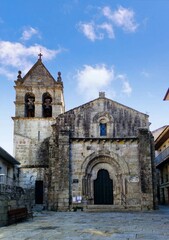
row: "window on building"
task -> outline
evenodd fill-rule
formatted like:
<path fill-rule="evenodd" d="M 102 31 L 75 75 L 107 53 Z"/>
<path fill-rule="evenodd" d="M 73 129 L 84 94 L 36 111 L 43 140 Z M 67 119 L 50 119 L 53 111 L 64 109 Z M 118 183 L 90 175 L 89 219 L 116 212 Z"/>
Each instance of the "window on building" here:
<path fill-rule="evenodd" d="M 106 136 L 107 134 L 107 124 L 105 123 L 100 123 L 100 136 Z"/>
<path fill-rule="evenodd" d="M 165 170 L 166 174 L 166 182 L 168 182 L 168 167 L 167 165 Z"/>
<path fill-rule="evenodd" d="M 163 184 L 164 183 L 163 172 L 161 170 L 161 184 Z"/>
<path fill-rule="evenodd" d="M 42 97 L 42 116 L 46 118 L 47 117 L 52 117 L 52 98 L 49 93 L 44 93 Z"/>
<path fill-rule="evenodd" d="M 35 107 L 34 103 L 35 101 L 35 97 L 33 93 L 26 93 L 25 98 L 25 117 L 34 117 L 35 115 Z"/>

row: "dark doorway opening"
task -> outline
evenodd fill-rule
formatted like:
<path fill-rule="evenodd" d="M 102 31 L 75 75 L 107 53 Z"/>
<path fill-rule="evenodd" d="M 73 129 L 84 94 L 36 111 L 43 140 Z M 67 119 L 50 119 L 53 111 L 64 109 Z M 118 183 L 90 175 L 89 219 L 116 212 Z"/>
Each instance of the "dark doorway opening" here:
<path fill-rule="evenodd" d="M 103 205 L 109 204 L 113 204 L 113 181 L 110 179 L 109 174 L 107 170 L 102 169 L 98 171 L 97 179 L 95 180 L 94 181 L 94 204 Z"/>
<path fill-rule="evenodd" d="M 35 204 L 43 204 L 43 181 L 36 181 L 35 184 Z"/>

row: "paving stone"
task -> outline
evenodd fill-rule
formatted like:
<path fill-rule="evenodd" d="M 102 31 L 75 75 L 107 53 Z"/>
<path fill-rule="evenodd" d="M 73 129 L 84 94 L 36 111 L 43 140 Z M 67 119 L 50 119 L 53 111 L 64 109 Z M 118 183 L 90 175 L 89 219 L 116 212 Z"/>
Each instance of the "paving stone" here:
<path fill-rule="evenodd" d="M 137 212 L 133 213 L 121 212 L 102 213 L 72 212 L 49 212 L 43 211 L 38 213 L 34 218 L 27 221 L 5 227 L 0 227 L 0 240 L 35 240 L 92 240 L 160 240 L 169 240 L 169 207 L 161 207 L 160 210 L 149 212 Z"/>

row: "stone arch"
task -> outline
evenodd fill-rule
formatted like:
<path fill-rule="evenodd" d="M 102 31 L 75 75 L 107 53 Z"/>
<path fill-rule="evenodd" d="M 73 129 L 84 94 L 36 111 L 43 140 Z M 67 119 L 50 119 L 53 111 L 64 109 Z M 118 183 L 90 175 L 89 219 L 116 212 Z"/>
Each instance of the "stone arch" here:
<path fill-rule="evenodd" d="M 98 157 L 102 157 L 102 156 L 106 158 L 108 163 L 111 165 L 113 163 L 118 165 L 121 170 L 122 174 L 125 175 L 129 175 L 130 173 L 129 167 L 126 161 L 121 157 L 117 154 L 109 151 L 107 150 L 100 150 L 96 152 L 94 152 L 87 157 L 86 158 L 82 164 L 81 166 L 81 170 L 84 175 L 87 173 L 85 173 L 88 165 L 89 167 L 91 163 L 94 162 L 94 159 L 98 159 Z"/>
<path fill-rule="evenodd" d="M 31 92 L 29 92 L 25 94 L 25 117 L 35 117 L 35 103 L 34 105 L 35 99 L 35 95 Z"/>
<path fill-rule="evenodd" d="M 114 121 L 113 117 L 109 112 L 105 111 L 106 112 L 100 112 L 94 115 L 96 116 L 93 117 L 93 121 L 95 132 L 97 133 L 98 137 L 112 137 L 111 135 L 113 134 L 114 130 Z"/>
<path fill-rule="evenodd" d="M 47 92 L 43 94 L 42 97 L 42 117 L 52 117 L 52 98 L 49 92 Z"/>
<path fill-rule="evenodd" d="M 82 166 L 83 178 L 83 182 L 82 186 L 83 190 L 83 196 L 88 199 L 90 204 L 94 204 L 94 180 L 96 180 L 98 172 L 102 169 L 108 171 L 110 178 L 113 182 L 114 187 L 113 188 L 113 192 L 114 204 L 117 205 L 121 205 L 122 200 L 121 199 L 122 195 L 124 192 L 125 171 L 124 170 L 121 166 L 117 160 L 117 156 L 113 158 L 113 157 L 107 154 L 91 154 L 86 160 L 83 164 Z"/>
<path fill-rule="evenodd" d="M 113 123 L 114 121 L 112 114 L 111 116 L 109 112 L 100 112 L 98 113 L 93 117 L 93 121 L 94 123 L 98 123 L 102 120 L 106 121 L 107 122 Z"/>

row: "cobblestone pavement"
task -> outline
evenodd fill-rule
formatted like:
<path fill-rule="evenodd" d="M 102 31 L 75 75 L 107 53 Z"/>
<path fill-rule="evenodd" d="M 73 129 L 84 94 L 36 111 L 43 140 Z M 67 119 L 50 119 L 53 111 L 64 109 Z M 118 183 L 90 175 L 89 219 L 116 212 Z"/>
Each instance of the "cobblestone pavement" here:
<path fill-rule="evenodd" d="M 7 240 L 27 240 L 31 239 L 38 240 L 96 240 L 104 239 L 105 240 L 134 240 L 132 239 L 141 240 L 169 240 L 169 207 L 160 207 L 160 209 L 155 211 L 147 212 L 125 212 L 93 213 L 77 211 L 78 212 L 48 212 L 44 211 L 40 213 L 36 213 L 34 218 L 24 222 L 0 228 L 0 239 Z"/>

